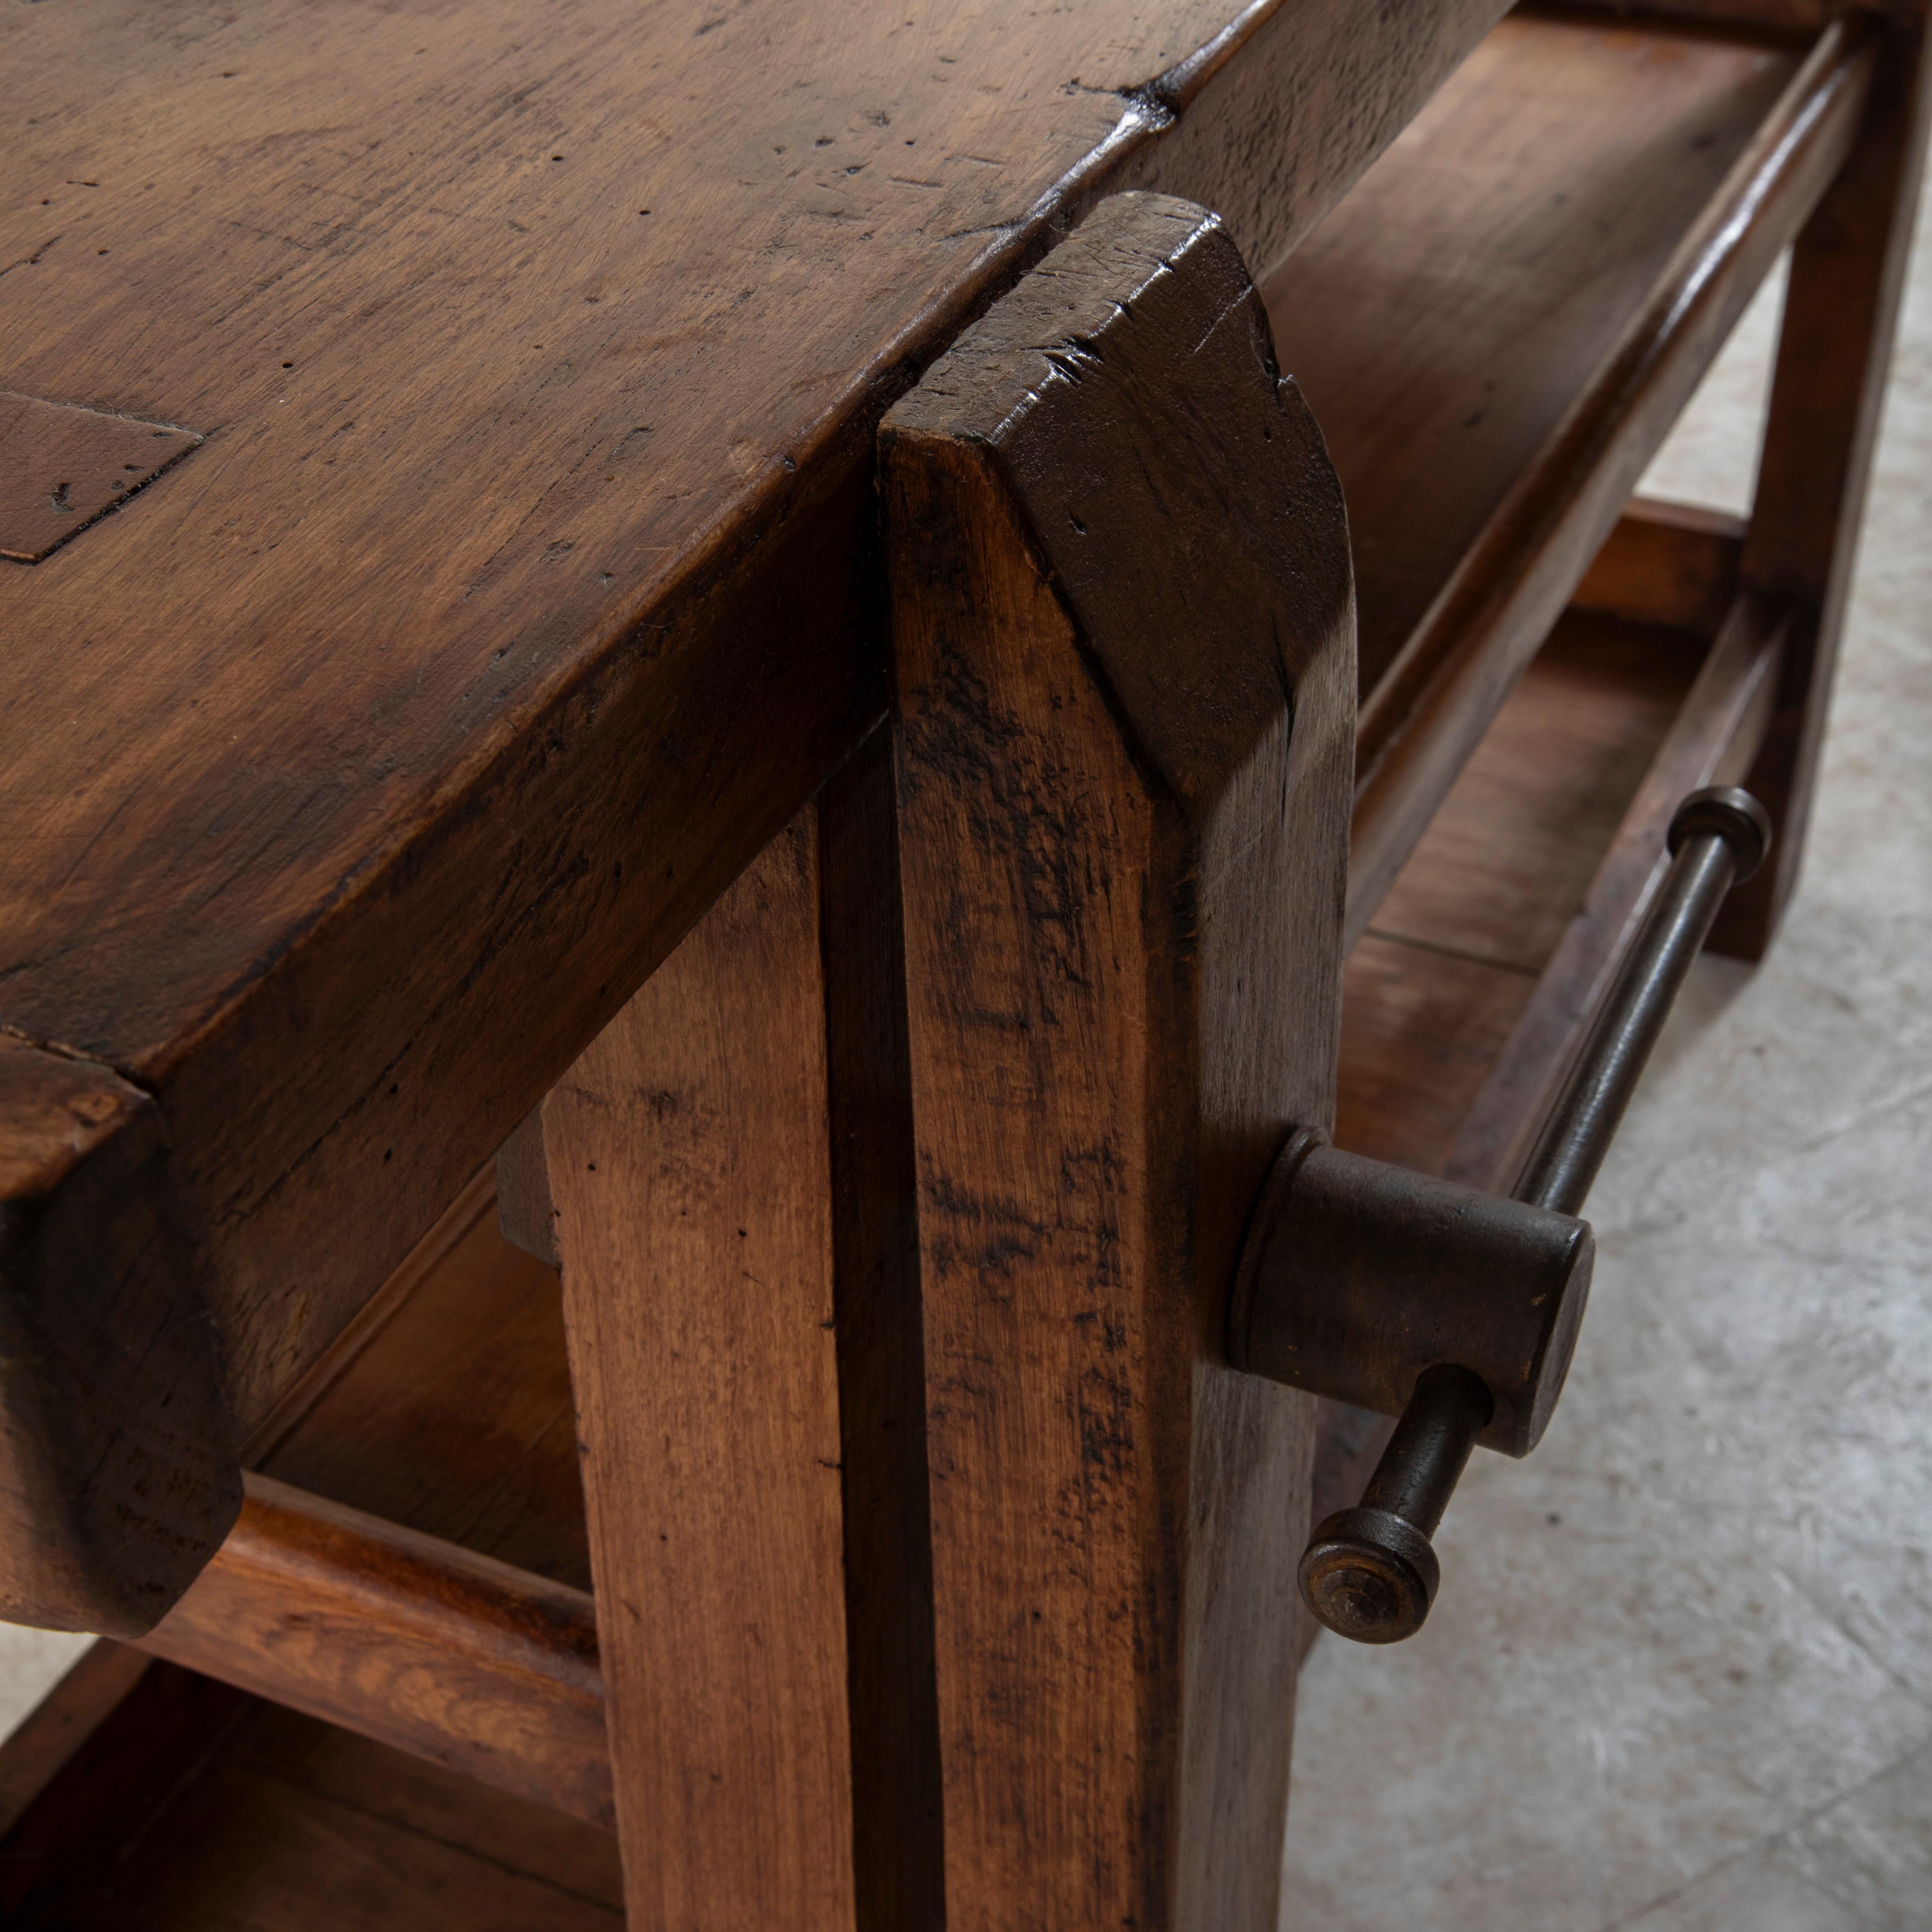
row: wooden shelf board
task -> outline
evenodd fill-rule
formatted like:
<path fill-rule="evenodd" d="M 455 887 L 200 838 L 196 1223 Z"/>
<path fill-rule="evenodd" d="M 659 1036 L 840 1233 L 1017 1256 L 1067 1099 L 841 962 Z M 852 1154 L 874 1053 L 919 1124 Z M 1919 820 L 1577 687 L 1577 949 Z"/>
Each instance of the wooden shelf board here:
<path fill-rule="evenodd" d="M 1266 292 L 1280 352 L 1322 420 L 1349 500 L 1360 604 L 1360 709 L 1346 937 L 1359 939 L 1502 704 L 1610 536 L 1639 477 L 1778 256 L 1800 230 L 1850 152 L 1876 68 L 1876 40 L 1862 17 L 1834 22 L 1808 51 L 1718 29 L 1518 13 L 1498 28 L 1307 244 L 1270 278 Z"/>
<path fill-rule="evenodd" d="M 1708 646 L 1685 632 L 1576 610 L 1567 614 L 1508 698 L 1346 968 L 1336 1141 L 1344 1147 L 1434 1173 L 1445 1169 L 1462 1128 L 1551 957 L 1580 909 L 1628 806 L 1689 693 Z"/>
<path fill-rule="evenodd" d="M 1533 974 L 1542 970 L 1579 907 L 1627 806 L 1688 693 L 1706 650 L 1706 640 L 1672 629 L 1624 623 L 1605 615 L 1573 610 L 1562 622 L 1506 704 L 1375 919 L 1375 933 L 1426 942 Z"/>
<path fill-rule="evenodd" d="M 1296 377 L 1322 425 L 1348 496 L 1358 579 L 1360 688 L 1371 692 L 1496 511 L 1644 306 L 1675 252 L 1797 71 L 1801 56 L 1789 47 L 1719 33 L 1517 14 L 1501 24 L 1265 289 L 1282 366 Z"/>
<path fill-rule="evenodd" d="M 616 1841 L 607 1834 L 400 1753 L 163 1665 L 153 1670 L 208 1689 L 197 1727 L 172 1729 L 172 1777 L 131 1793 L 43 1872 L 8 1917 L 20 1932 L 103 1932 L 137 1923 L 147 1932 L 338 1932 L 344 1926 L 379 1926 L 388 1932 L 605 1932 L 623 1922 Z M 127 1735 L 159 1715 L 132 1698 L 92 1742 L 98 1755 L 141 1740 Z"/>

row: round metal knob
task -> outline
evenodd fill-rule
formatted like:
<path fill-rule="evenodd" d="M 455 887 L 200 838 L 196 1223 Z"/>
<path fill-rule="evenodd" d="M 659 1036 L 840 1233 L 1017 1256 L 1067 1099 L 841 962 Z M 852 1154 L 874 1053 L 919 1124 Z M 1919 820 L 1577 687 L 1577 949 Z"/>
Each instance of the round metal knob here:
<path fill-rule="evenodd" d="M 1304 1600 L 1324 1628 L 1356 1641 L 1376 1644 L 1400 1641 L 1420 1629 L 1439 1585 L 1439 1566 L 1428 1538 L 1397 1516 L 1358 1506 L 1336 1512 L 1318 1526 L 1300 1561 L 1298 1580 Z"/>

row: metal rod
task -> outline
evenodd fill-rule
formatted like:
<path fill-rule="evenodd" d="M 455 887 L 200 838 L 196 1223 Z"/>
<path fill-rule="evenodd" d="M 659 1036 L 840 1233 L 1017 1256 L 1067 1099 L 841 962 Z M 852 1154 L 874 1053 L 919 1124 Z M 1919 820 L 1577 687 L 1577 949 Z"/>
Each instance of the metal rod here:
<path fill-rule="evenodd" d="M 1583 1203 L 1682 982 L 1732 886 L 1754 872 L 1769 848 L 1771 826 L 1762 807 L 1744 790 L 1720 787 L 1690 795 L 1673 815 L 1667 842 L 1672 860 L 1660 890 L 1525 1164 L 1513 1198 L 1548 1211 L 1574 1216 Z M 1326 1628 L 1358 1641 L 1384 1644 L 1411 1636 L 1427 1617 L 1440 1578 L 1430 1542 L 1476 1439 L 1492 1416 L 1493 1392 L 1472 1369 L 1442 1362 L 1423 1371 L 1358 1505 L 1332 1514 L 1317 1527 L 1301 1560 L 1298 1580 L 1305 1601 Z"/>
<path fill-rule="evenodd" d="M 1434 1534 L 1478 1436 L 1490 1421 L 1495 1406 L 1490 1392 L 1480 1377 L 1466 1369 L 1444 1364 L 1424 1371 L 1362 1497 L 1360 1506 L 1401 1518 L 1426 1538 Z"/>
<path fill-rule="evenodd" d="M 1771 827 L 1762 808 L 1748 792 L 1726 787 L 1694 794 L 1679 807 L 1670 831 L 1672 866 L 1511 1192 L 1518 1200 L 1573 1216 L 1580 1210 L 1676 997 L 1730 889 L 1755 870 L 1768 847 Z"/>

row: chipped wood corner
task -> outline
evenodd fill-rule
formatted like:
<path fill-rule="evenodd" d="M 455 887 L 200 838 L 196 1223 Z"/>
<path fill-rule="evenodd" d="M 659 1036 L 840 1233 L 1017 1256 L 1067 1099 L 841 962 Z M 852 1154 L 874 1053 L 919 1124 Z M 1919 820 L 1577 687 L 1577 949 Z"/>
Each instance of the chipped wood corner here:
<path fill-rule="evenodd" d="M 221 1383 L 216 1338 L 196 1289 L 201 1271 L 173 1193 L 166 1133 L 154 1101 L 108 1067 L 0 1035 L 0 1616 L 21 1623 L 124 1636 L 141 1635 L 166 1612 L 220 1546 L 240 1507 L 238 1460 Z"/>
<path fill-rule="evenodd" d="M 890 490 L 917 442 L 926 460 L 941 444 L 998 472 L 1042 569 L 1079 627 L 1142 756 L 1178 797 L 1202 806 L 1252 753 L 1305 681 L 1317 680 L 1323 700 L 1310 716 L 1336 736 L 1334 755 L 1352 755 L 1354 664 L 1354 596 L 1346 508 L 1318 426 L 1292 379 L 1279 373 L 1268 315 L 1232 240 L 1216 215 L 1175 197 L 1144 191 L 1112 196 L 955 346 L 884 419 L 881 464 Z M 1256 593 L 1250 607 L 1198 593 L 1207 572 L 1240 570 Z M 1123 542 L 1136 518 L 1158 518 L 1168 544 Z M 1242 409 L 1204 413 L 1202 396 L 1242 397 Z M 917 568 L 916 544 L 897 560 L 897 568 Z"/>

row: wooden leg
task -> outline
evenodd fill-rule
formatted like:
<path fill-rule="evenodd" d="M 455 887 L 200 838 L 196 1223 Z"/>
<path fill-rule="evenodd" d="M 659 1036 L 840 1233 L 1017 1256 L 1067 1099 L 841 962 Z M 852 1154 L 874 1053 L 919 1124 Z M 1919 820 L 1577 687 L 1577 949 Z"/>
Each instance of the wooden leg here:
<path fill-rule="evenodd" d="M 854 1911 L 826 1048 L 815 814 L 808 808 L 738 880 L 547 1099 L 539 1116 L 569 1332 L 628 1912 L 632 1932 L 850 1928 Z"/>
<path fill-rule="evenodd" d="M 1786 655 L 1778 708 L 1748 784 L 1772 812 L 1778 839 L 1770 862 L 1729 903 L 1712 936 L 1715 947 L 1750 958 L 1762 955 L 1796 883 L 1811 803 L 1814 782 L 1849 596 L 1925 154 L 1928 108 L 1920 22 L 1888 25 L 1864 126 L 1849 160 L 1796 242 L 1757 490 L 1742 569 L 1746 586 L 1792 600 L 1799 615 Z"/>
<path fill-rule="evenodd" d="M 900 830 L 923 1325 L 946 1911 L 950 1932 L 1127 1925 L 1249 1932 L 1274 1926 L 1291 1734 L 1298 1556 L 1308 1526 L 1310 1402 L 1230 1371 L 1221 1352 L 1226 1294 L 1248 1207 L 1290 1124 L 1326 1124 L 1332 1109 L 1353 730 L 1353 600 L 1341 496 L 1311 417 L 1274 368 L 1266 316 L 1219 224 L 1188 203 L 1135 194 L 1108 203 L 964 338 L 888 418 L 881 440 L 900 724 Z"/>

